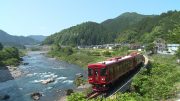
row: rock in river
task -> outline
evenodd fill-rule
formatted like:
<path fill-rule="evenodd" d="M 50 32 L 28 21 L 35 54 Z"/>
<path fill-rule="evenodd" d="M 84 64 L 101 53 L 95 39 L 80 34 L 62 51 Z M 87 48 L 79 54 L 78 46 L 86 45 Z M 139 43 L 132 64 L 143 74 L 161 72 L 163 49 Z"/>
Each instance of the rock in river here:
<path fill-rule="evenodd" d="M 42 85 L 43 84 L 47 84 L 55 81 L 53 78 L 49 78 L 46 80 L 41 80 Z"/>
<path fill-rule="evenodd" d="M 31 98 L 36 101 L 39 100 L 42 95 L 41 93 L 37 92 L 31 94 Z"/>
<path fill-rule="evenodd" d="M 23 65 L 28 65 L 30 63 L 23 63 Z"/>
<path fill-rule="evenodd" d="M 7 95 L 0 95 L 0 100 L 6 100 L 10 98 L 10 96 L 6 94 Z"/>

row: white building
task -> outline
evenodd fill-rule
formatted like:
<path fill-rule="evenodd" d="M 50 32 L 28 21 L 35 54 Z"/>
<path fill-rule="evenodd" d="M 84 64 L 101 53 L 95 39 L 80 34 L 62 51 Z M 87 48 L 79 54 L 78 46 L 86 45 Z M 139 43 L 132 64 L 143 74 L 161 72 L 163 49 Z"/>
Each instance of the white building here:
<path fill-rule="evenodd" d="M 175 53 L 178 49 L 180 46 L 180 44 L 167 44 L 167 48 L 169 53 L 171 54 L 175 54 Z"/>

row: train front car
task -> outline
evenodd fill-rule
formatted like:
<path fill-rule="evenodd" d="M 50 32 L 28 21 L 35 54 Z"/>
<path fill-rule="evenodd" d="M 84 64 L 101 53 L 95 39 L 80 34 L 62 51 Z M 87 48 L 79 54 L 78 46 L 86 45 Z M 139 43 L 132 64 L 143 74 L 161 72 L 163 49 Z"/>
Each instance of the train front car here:
<path fill-rule="evenodd" d="M 108 72 L 105 64 L 97 63 L 96 64 L 92 64 L 88 65 L 88 79 L 89 83 L 93 85 L 93 91 L 105 91 L 109 88 L 106 87 L 107 79 Z"/>
<path fill-rule="evenodd" d="M 93 64 L 89 64 L 88 67 L 88 79 L 89 83 L 93 85 L 93 91 L 103 91 L 101 92 L 108 90 L 108 88 L 118 80 L 119 78 L 127 73 L 132 70 L 139 66 L 142 66 L 144 62 L 144 56 L 138 53 L 133 53 L 131 54 L 126 56 L 120 57 L 116 57 L 100 62 Z"/>

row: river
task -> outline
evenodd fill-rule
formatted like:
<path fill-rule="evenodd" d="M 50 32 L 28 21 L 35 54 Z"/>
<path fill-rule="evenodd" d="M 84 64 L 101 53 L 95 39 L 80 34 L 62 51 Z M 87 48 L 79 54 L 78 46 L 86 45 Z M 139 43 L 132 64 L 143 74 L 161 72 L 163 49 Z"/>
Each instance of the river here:
<path fill-rule="evenodd" d="M 28 52 L 28 54 L 27 55 L 23 57 L 24 63 L 30 63 L 27 65 L 21 65 L 17 68 L 19 68 L 23 71 L 23 75 L 21 77 L 11 80 L 9 80 L 5 82 L 1 82 L 0 85 L 0 94 L 6 94 L 10 95 L 10 99 L 6 100 L 7 101 L 32 101 L 30 94 L 34 92 L 41 92 L 43 95 L 40 100 L 41 101 L 55 101 L 65 94 L 65 90 L 70 89 L 74 89 L 75 87 L 75 85 L 73 83 L 74 78 L 77 73 L 81 73 L 85 75 L 85 71 L 83 69 L 76 65 L 71 64 L 61 61 L 56 60 L 52 58 L 48 58 L 43 55 L 42 52 Z M 41 80 L 45 80 L 49 78 L 54 78 L 55 81 L 46 85 L 41 83 Z"/>

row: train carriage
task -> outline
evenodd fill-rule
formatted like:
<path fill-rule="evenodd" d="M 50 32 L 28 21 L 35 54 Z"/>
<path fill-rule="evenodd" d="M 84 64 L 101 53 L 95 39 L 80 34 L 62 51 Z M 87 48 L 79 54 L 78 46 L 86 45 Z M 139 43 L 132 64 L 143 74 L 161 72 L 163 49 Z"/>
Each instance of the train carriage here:
<path fill-rule="evenodd" d="M 144 58 L 141 54 L 137 53 L 132 53 L 132 54 L 122 57 L 116 57 L 109 59 L 105 61 L 100 62 L 93 64 L 89 64 L 88 67 L 88 79 L 89 83 L 93 85 L 93 90 L 96 91 L 103 91 L 108 90 L 109 85 L 113 84 L 118 78 L 125 74 L 139 65 L 143 64 L 144 62 Z"/>

